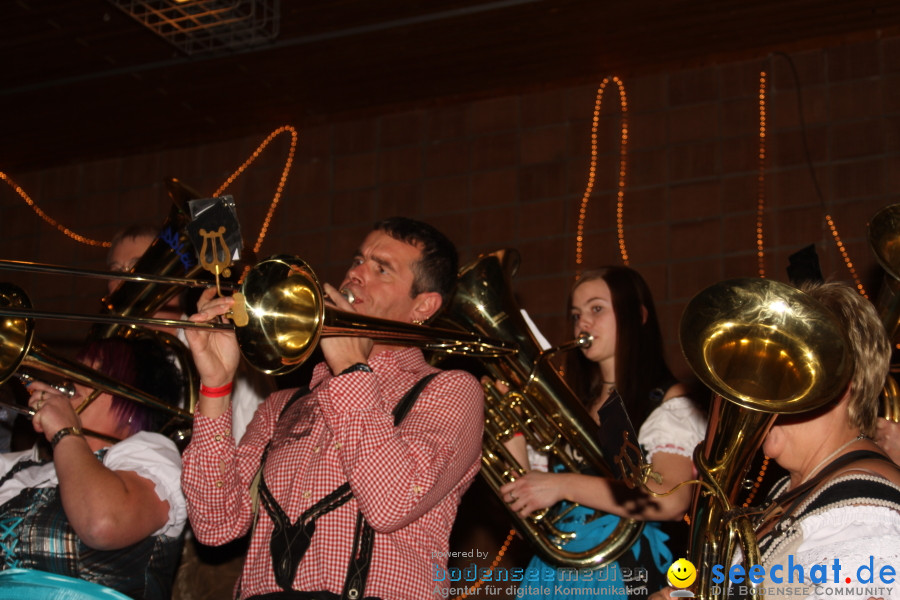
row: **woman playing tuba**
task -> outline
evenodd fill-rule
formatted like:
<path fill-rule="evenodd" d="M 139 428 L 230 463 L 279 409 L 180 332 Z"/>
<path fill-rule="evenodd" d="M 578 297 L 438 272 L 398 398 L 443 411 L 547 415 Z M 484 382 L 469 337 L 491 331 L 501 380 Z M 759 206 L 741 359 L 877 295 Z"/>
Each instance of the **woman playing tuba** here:
<path fill-rule="evenodd" d="M 587 273 L 574 285 L 570 295 L 570 312 L 574 336 L 586 333 L 594 337 L 590 347 L 570 354 L 568 378 L 573 388 L 580 394 L 594 419 L 614 389 L 621 395 L 653 468 L 662 478 L 661 483 L 648 482 L 653 491 L 666 492 L 692 476 L 691 454 L 705 432 L 704 416 L 686 395 L 686 387 L 675 380 L 666 364 L 658 321 L 649 288 L 641 276 L 631 268 L 614 266 Z M 630 575 L 630 587 L 656 589 L 673 558 L 666 542 L 669 536 L 661 531 L 658 521 L 680 520 L 689 507 L 692 491 L 686 487 L 659 498 L 630 488 L 623 482 L 584 473 L 545 473 L 534 470 L 501 488 L 503 497 L 522 517 L 561 501 L 580 503 L 560 524 L 578 534 L 572 544 L 590 544 L 604 538 L 621 517 L 648 521 L 640 539 L 615 562 L 593 572 L 581 569 L 576 573 L 557 572 L 557 581 L 529 587 L 524 598 L 558 598 L 557 586 L 580 598 L 592 588 L 591 598 L 626 598 L 626 589 L 622 574 Z M 523 458 L 524 444 L 520 436 L 508 443 L 521 445 L 514 453 Z M 591 510 L 587 507 L 611 513 L 589 521 Z M 544 562 L 536 556 L 529 566 L 544 572 Z"/>
<path fill-rule="evenodd" d="M 848 386 L 832 390 L 823 406 L 794 414 L 779 414 L 763 443 L 763 451 L 787 471 L 787 476 L 773 486 L 765 510 L 756 523 L 755 537 L 759 547 L 719 560 L 738 563 L 751 551 L 759 556 L 760 564 L 736 564 L 740 581 L 731 581 L 731 565 L 697 564 L 697 588 L 712 582 L 720 588 L 715 597 L 746 597 L 747 579 L 739 576 L 756 568 L 758 589 L 751 595 L 768 599 L 791 597 L 866 599 L 873 596 L 889 597 L 891 593 L 885 585 L 885 565 L 891 573 L 900 560 L 900 470 L 872 439 L 876 432 L 878 400 L 890 363 L 890 343 L 873 305 L 849 285 L 842 283 L 809 283 L 800 288 L 842 324 L 853 365 Z M 670 597 L 671 587 L 653 596 L 655 600 Z"/>

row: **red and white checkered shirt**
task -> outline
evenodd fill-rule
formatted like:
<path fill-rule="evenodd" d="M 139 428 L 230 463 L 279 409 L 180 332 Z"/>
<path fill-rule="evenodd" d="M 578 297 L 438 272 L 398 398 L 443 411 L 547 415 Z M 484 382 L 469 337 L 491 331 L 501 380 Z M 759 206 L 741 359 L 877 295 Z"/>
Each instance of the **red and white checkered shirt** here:
<path fill-rule="evenodd" d="M 272 439 L 275 424 L 293 390 L 275 392 L 259 408 L 238 448 L 230 435 L 231 419 L 229 410 L 216 420 L 197 415 L 191 441 L 184 453 L 183 485 L 194 534 L 203 543 L 217 546 L 242 536 L 250 529 L 253 518 L 249 488 L 268 440 L 273 439 L 263 473 L 268 487 L 291 520 L 348 480 L 354 496 L 349 502 L 318 519 L 310 547 L 300 563 L 292 586 L 297 590 L 341 592 L 350 559 L 357 511 L 361 511 L 375 531 L 374 546 L 365 594 L 389 600 L 420 600 L 433 597 L 448 584 L 434 580 L 435 565 L 445 570 L 449 537 L 460 499 L 479 469 L 483 422 L 483 391 L 477 379 L 465 371 L 444 371 L 429 383 L 398 428 L 393 427 L 393 408 L 416 381 L 436 370 L 425 362 L 420 350 L 408 348 L 380 353 L 368 361 L 374 373 L 354 372 L 333 378 L 324 362 L 316 367 L 311 382 L 312 394 L 295 402 L 282 417 L 293 425 Z M 241 581 L 241 598 L 280 590 L 274 579 L 269 543 L 273 523 L 260 505 L 258 522 L 252 536 Z"/>

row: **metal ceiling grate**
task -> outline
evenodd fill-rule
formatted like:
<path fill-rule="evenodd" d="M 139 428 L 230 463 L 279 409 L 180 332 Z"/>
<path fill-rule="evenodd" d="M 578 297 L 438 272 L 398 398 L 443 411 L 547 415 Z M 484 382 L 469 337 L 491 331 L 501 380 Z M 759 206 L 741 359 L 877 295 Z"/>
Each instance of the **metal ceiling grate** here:
<path fill-rule="evenodd" d="M 261 45 L 276 38 L 279 31 L 279 0 L 108 0 L 113 4 L 188 55 L 245 49 Z"/>

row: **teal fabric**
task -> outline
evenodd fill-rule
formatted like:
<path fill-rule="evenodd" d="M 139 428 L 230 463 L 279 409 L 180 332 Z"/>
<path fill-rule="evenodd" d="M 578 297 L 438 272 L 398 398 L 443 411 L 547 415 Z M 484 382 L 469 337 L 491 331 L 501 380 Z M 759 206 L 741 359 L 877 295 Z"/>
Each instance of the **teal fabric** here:
<path fill-rule="evenodd" d="M 628 597 L 622 569 L 617 561 L 596 569 L 555 568 L 536 556 L 529 563 L 526 573 L 532 575 L 520 584 L 520 598 L 535 600 L 550 600 L 581 599 L 588 597 L 610 600 L 624 600 Z M 577 505 L 557 526 L 561 531 L 577 532 L 577 537 L 564 546 L 566 550 L 577 552 L 592 548 L 607 538 L 619 522 L 619 517 L 607 514 L 599 518 L 586 521 L 595 511 Z M 672 554 L 666 545 L 669 536 L 661 530 L 658 523 L 648 522 L 643 529 L 642 534 L 629 550 L 641 566 L 664 573 L 672 562 Z"/>
<path fill-rule="evenodd" d="M 114 590 L 91 582 L 36 570 L 16 569 L 8 569 L 0 573 L 0 600 L 104 600 L 129 600 L 129 597 Z"/>

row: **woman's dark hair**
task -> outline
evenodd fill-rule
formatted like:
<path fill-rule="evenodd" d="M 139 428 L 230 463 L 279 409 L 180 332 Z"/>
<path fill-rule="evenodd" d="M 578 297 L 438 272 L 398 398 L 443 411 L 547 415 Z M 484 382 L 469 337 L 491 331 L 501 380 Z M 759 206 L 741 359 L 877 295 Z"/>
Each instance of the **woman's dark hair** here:
<path fill-rule="evenodd" d="M 90 341 L 77 356 L 80 361 L 116 381 L 130 385 L 172 406 L 178 406 L 183 392 L 182 376 L 163 344 L 152 338 L 110 338 Z M 128 435 L 143 431 L 157 431 L 172 417 L 163 411 L 149 407 L 121 396 L 113 394 L 111 407 L 120 425 L 128 430 Z"/>
<path fill-rule="evenodd" d="M 637 430 L 668 389 L 676 381 L 666 363 L 660 326 L 650 290 L 645 281 L 635 270 L 622 266 L 607 266 L 584 274 L 573 286 L 569 296 L 569 306 L 572 306 L 572 295 L 579 286 L 587 282 L 601 279 L 606 282 L 610 290 L 617 331 L 615 369 L 615 386 L 622 399 Z M 588 359 L 579 350 L 567 354 L 567 380 L 588 407 L 601 391 L 603 383 L 599 365 Z"/>

